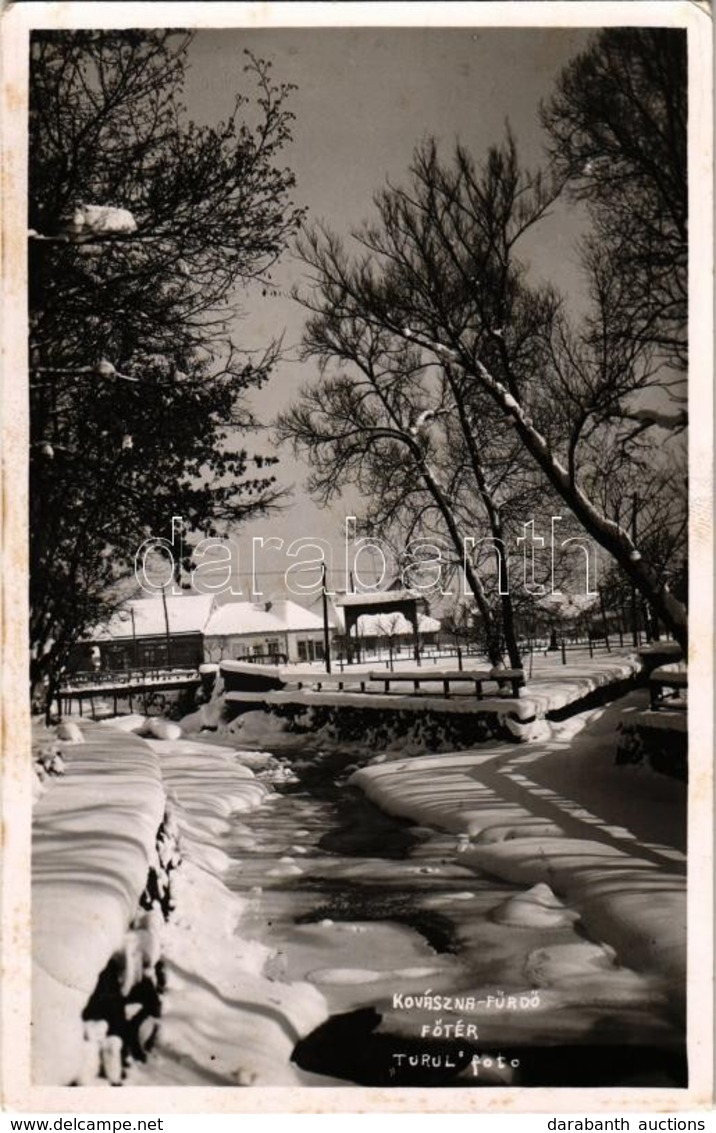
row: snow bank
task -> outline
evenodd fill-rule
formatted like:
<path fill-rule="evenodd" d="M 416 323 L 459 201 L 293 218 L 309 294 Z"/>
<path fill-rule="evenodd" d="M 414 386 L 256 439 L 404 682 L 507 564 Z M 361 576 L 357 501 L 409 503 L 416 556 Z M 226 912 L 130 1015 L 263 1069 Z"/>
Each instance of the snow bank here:
<path fill-rule="evenodd" d="M 641 672 L 642 664 L 636 655 L 620 656 L 613 653 L 589 658 L 587 654 L 581 657 L 568 654 L 568 663 L 564 665 L 555 660 L 553 668 L 538 670 L 529 679 L 520 701 L 531 704 L 532 715 L 540 717 L 549 712 L 555 712 L 583 699 L 601 688 L 624 681 L 629 681 Z"/>
<path fill-rule="evenodd" d="M 94 1084 L 100 1042 L 105 1060 L 122 1039 L 94 1035 L 100 1024 L 83 1024 L 82 1014 L 107 963 L 127 951 L 128 932 L 157 856 L 157 836 L 168 806 L 179 833 L 182 862 L 172 873 L 171 901 L 174 910 L 152 938 L 153 953 L 160 948 L 167 982 L 157 1044 L 150 1064 L 129 1069 L 130 1084 L 291 1084 L 300 1081 L 300 1072 L 289 1063 L 295 1042 L 325 1020 L 328 1008 L 320 991 L 306 983 L 277 983 L 263 974 L 273 954 L 263 945 L 242 940 L 238 929 L 244 905 L 220 880 L 229 860 L 220 843 L 235 813 L 264 805 L 270 792 L 232 750 L 185 740 L 143 740 L 119 727 L 89 725 L 82 728 L 85 743 L 70 747 L 66 774 L 37 802 L 33 835 L 33 1080 L 40 1085 Z M 115 1059 L 107 1080 L 121 1082 L 120 1054 Z"/>
<path fill-rule="evenodd" d="M 350 783 L 362 789 L 370 799 L 387 812 L 425 824 L 474 837 L 484 830 L 498 825 L 507 831 L 517 824 L 529 823 L 533 827 L 539 828 L 541 822 L 522 806 L 508 804 L 480 780 L 480 769 L 506 754 L 504 743 L 481 745 L 479 751 L 423 756 L 389 762 L 374 763 L 351 775 Z"/>
<path fill-rule="evenodd" d="M 519 927 L 534 928 L 553 928 L 571 924 L 579 919 L 579 914 L 569 909 L 557 898 L 548 885 L 539 883 L 526 892 L 509 898 L 492 911 L 492 919 L 501 924 Z"/>
<path fill-rule="evenodd" d="M 147 718 L 144 714 L 132 713 L 120 716 L 113 716 L 100 721 L 101 726 L 108 727 L 129 733 L 137 733 L 144 728 Z"/>
<path fill-rule="evenodd" d="M 686 885 L 678 839 L 682 800 L 671 783 L 667 797 L 658 776 L 624 779 L 624 769 L 615 767 L 616 725 L 624 709 L 618 705 L 590 711 L 559 725 L 551 724 L 549 738 L 508 750 L 503 744 L 485 745 L 474 751 L 377 762 L 354 773 L 350 781 L 385 811 L 458 834 L 461 864 L 530 889 L 494 912 L 495 920 L 517 925 L 580 916 L 583 928 L 594 940 L 613 947 L 620 962 L 657 981 L 679 1013 L 683 1010 L 686 960 Z M 643 805 L 624 808 L 623 793 L 638 790 Z M 564 913 L 544 899 L 549 892 L 565 905 Z"/>
<path fill-rule="evenodd" d="M 162 775 L 178 825 L 184 861 L 173 874 L 172 892 L 176 910 L 164 929 L 163 958 L 167 982 L 157 1043 L 149 1065 L 132 1069 L 131 1085 L 147 1084 L 289 1085 L 301 1082 L 300 1071 L 289 1062 L 294 1044 L 326 1019 L 328 1011 L 323 995 L 307 983 L 287 983 L 271 980 L 264 973 L 274 953 L 260 943 L 241 940 L 241 919 L 246 903 L 224 885 L 221 876 L 229 861 L 219 843 L 230 827 L 230 815 L 264 805 L 271 791 L 240 763 L 241 753 L 215 745 L 183 740 L 171 743 L 149 741 L 161 760 Z"/>
<path fill-rule="evenodd" d="M 156 837 L 166 806 L 157 757 L 141 739 L 97 726 L 86 726 L 82 729 L 86 742 L 66 749 L 67 771 L 38 802 L 34 811 L 32 861 L 33 961 L 32 1010 L 32 1080 L 39 1085 L 68 1085 L 81 1075 L 84 1050 L 81 1013 L 110 957 L 121 948 L 126 930 L 136 910 L 154 854 Z"/>
<path fill-rule="evenodd" d="M 224 708 L 224 682 L 219 670 L 219 666 L 215 664 L 206 664 L 199 667 L 199 671 L 206 679 L 213 674 L 215 679 L 211 682 L 211 694 L 208 701 L 200 705 L 198 709 L 184 716 L 180 721 L 180 727 L 185 736 L 199 733 L 204 729 L 215 730 L 220 727 L 223 718 Z"/>
<path fill-rule="evenodd" d="M 101 721 L 101 724 L 126 732 L 134 733 L 146 738 L 151 738 L 163 740 L 176 740 L 182 736 L 183 726 L 159 716 L 146 716 L 134 713 L 128 715 L 116 716 L 111 716 Z"/>
<path fill-rule="evenodd" d="M 282 735 L 287 732 L 289 725 L 289 720 L 263 711 L 251 711 L 238 716 L 226 726 L 225 731 L 229 735 L 238 737 L 248 742 L 257 740 L 267 744 L 275 735 Z"/>
<path fill-rule="evenodd" d="M 667 707 L 656 710 L 648 709 L 632 712 L 628 717 L 625 712 L 623 724 L 627 726 L 632 726 L 643 729 L 654 729 L 667 732 L 674 732 L 684 735 L 688 733 L 688 715 L 681 709 L 671 709 Z"/>
<path fill-rule="evenodd" d="M 146 725 L 146 730 L 149 735 L 160 740 L 175 740 L 180 738 L 182 734 L 182 730 L 179 725 L 170 721 L 160 718 L 148 718 Z"/>
<path fill-rule="evenodd" d="M 649 861 L 632 856 L 602 842 L 562 838 L 517 839 L 490 846 L 477 846 L 467 851 L 460 860 L 478 870 L 518 884 L 549 884 L 580 916 L 591 938 L 611 944 L 623 964 L 662 978 L 672 1001 L 680 1010 L 684 1009 L 686 957 L 686 880 L 681 876 L 667 872 Z"/>
<path fill-rule="evenodd" d="M 65 722 L 64 721 L 59 724 L 56 734 L 58 740 L 71 743 L 84 743 L 84 736 L 81 730 L 77 724 L 71 721 Z"/>

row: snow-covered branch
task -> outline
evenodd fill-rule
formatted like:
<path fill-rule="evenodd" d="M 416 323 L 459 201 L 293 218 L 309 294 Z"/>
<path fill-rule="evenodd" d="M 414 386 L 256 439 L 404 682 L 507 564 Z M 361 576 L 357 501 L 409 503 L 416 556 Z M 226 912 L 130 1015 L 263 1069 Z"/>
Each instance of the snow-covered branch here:
<path fill-rule="evenodd" d="M 686 428 L 688 424 L 688 413 L 685 407 L 672 412 L 643 407 L 633 410 L 623 411 L 622 415 L 623 419 L 631 420 L 641 423 L 646 427 L 655 426 L 671 430 L 680 430 Z"/>

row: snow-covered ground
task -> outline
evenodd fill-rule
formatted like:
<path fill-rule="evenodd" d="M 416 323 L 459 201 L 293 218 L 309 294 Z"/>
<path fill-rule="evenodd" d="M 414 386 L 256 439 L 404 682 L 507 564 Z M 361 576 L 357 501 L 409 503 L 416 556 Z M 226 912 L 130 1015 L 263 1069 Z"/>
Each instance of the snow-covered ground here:
<path fill-rule="evenodd" d="M 242 940 L 238 927 L 246 902 L 227 889 L 221 878 L 229 861 L 220 844 L 230 828 L 231 816 L 263 806 L 270 791 L 242 764 L 233 750 L 186 740 L 182 741 L 148 741 L 159 758 L 163 780 L 179 826 L 180 842 L 185 859 L 173 877 L 173 896 L 177 908 L 165 928 L 162 951 L 167 982 L 159 1037 L 149 1070 L 137 1064 L 130 1073 L 129 1085 L 297 1085 L 304 1079 L 289 1060 L 295 1043 L 327 1018 L 327 1006 L 318 989 L 306 983 L 275 982 L 262 974 L 272 953 L 263 945 Z"/>
<path fill-rule="evenodd" d="M 482 745 L 477 751 L 377 760 L 351 777 L 379 807 L 419 823 L 449 830 L 462 837 L 463 861 L 477 871 L 528 887 L 545 884 L 577 914 L 592 941 L 611 947 L 617 962 L 655 981 L 679 1012 L 683 1011 L 685 988 L 686 933 L 685 841 L 686 789 L 683 783 L 656 775 L 644 767 L 615 767 L 616 726 L 626 705 L 645 699 L 640 692 L 615 705 L 584 712 L 563 723 L 543 723 L 547 733 L 542 739 L 511 750 L 502 744 Z M 596 964 L 586 941 L 583 955 L 560 956 L 558 949 L 540 960 L 546 982 L 556 985 L 580 977 L 603 981 L 605 994 L 618 994 L 632 979 L 608 970 L 610 964 Z"/>
<path fill-rule="evenodd" d="M 88 1084 L 86 1034 L 81 1015 L 110 957 L 122 953 L 150 868 L 156 861 L 156 839 L 167 805 L 178 828 L 182 862 L 172 875 L 172 897 L 177 909 L 159 933 L 166 983 L 159 1048 L 155 1054 L 152 1082 L 223 1084 L 291 1084 L 301 1080 L 288 1061 L 295 1042 L 325 1019 L 327 1005 L 317 989 L 307 984 L 278 984 L 260 975 L 271 952 L 261 945 L 245 943 L 235 930 L 244 905 L 220 880 L 228 860 L 220 846 L 233 814 L 262 806 L 269 791 L 237 759 L 234 751 L 187 741 L 141 740 L 128 730 L 142 718 L 117 720 L 119 727 L 83 725 L 84 742 L 64 745 L 65 774 L 48 783 L 35 808 L 33 830 L 33 1081 L 43 1085 Z M 131 1082 L 142 1085 L 143 1070 L 137 1065 Z"/>
<path fill-rule="evenodd" d="M 34 809 L 32 858 L 33 968 L 32 998 L 33 1006 L 33 1078 L 37 1084 L 67 1085 L 81 1077 L 84 1055 L 84 1034 L 81 1014 L 97 982 L 98 976 L 114 953 L 120 951 L 155 856 L 156 837 L 165 809 L 165 796 L 157 757 L 144 742 L 134 736 L 91 724 L 84 729 L 86 743 L 63 745 L 67 771 L 48 786 Z"/>
<path fill-rule="evenodd" d="M 317 737 L 286 733 L 286 722 L 263 712 L 250 712 L 225 727 L 219 723 L 223 693 L 219 684 L 211 703 L 183 722 L 187 729 L 220 725 L 212 737 L 178 738 L 172 725 L 163 739 L 140 740 L 129 732 L 144 721 L 138 716 L 82 727 L 86 743 L 64 745 L 68 772 L 48 785 L 36 807 L 34 841 L 34 1057 L 36 1082 L 66 1084 L 81 1079 L 86 1046 L 81 1013 L 105 964 L 122 947 L 156 853 L 156 832 L 167 810 L 178 831 L 183 861 L 172 874 L 173 913 L 162 928 L 160 948 L 166 981 L 158 1040 L 147 1065 L 131 1065 L 129 1085 L 242 1085 L 337 1084 L 298 1069 L 289 1059 L 297 1041 L 319 1026 L 331 1011 L 327 1002 L 354 972 L 367 972 L 366 958 L 351 951 L 343 963 L 331 946 L 324 967 L 314 966 L 314 949 L 333 928 L 329 922 L 301 930 L 314 978 L 299 962 L 276 979 L 270 941 L 259 933 L 249 940 L 242 926 L 251 898 L 226 887 L 230 828 L 234 838 L 244 815 L 272 814 L 266 751 L 316 750 Z M 485 946 L 499 945 L 485 992 L 540 989 L 541 1012 L 510 1018 L 511 1034 L 533 1039 L 599 1023 L 605 1012 L 668 1044 L 679 1034 L 668 1024 L 684 1011 L 686 933 L 686 785 L 639 766 L 614 766 L 617 723 L 648 700 L 643 689 L 605 708 L 592 708 L 561 723 L 540 720 L 540 737 L 522 745 L 489 742 L 467 751 L 409 756 L 399 742 L 376 755 L 355 745 L 356 757 L 372 761 L 349 780 L 386 812 L 411 819 L 438 848 L 443 869 L 474 877 L 481 894 L 474 916 L 465 909 L 464 938 L 472 940 L 478 981 Z M 569 667 L 549 661 L 542 669 L 542 705 L 559 705 L 562 679 L 582 696 L 603 681 L 620 679 L 633 671 L 630 658 L 604 657 Z M 384 1011 L 385 1025 L 399 1031 L 405 1022 L 401 1010 Z M 484 1009 L 480 1034 L 505 1034 Z M 436 871 L 409 861 L 400 867 L 408 877 Z M 394 877 L 396 865 L 376 859 L 373 870 Z M 349 881 L 359 862 L 340 865 Z M 327 736 L 320 736 L 321 754 L 331 747 Z M 401 960 L 394 973 L 414 972 Z"/>

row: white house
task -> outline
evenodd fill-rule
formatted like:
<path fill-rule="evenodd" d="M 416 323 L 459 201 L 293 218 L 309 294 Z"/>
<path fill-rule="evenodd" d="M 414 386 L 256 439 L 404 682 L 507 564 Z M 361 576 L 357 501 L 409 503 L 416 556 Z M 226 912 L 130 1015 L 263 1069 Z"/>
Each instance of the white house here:
<path fill-rule="evenodd" d="M 205 629 L 205 657 L 206 661 L 235 660 L 248 657 L 286 659 L 290 662 L 306 662 L 323 659 L 324 654 L 322 617 L 290 600 L 278 600 L 264 603 L 232 602 L 220 606 L 214 610 Z M 329 631 L 333 633 L 334 621 L 329 619 Z"/>

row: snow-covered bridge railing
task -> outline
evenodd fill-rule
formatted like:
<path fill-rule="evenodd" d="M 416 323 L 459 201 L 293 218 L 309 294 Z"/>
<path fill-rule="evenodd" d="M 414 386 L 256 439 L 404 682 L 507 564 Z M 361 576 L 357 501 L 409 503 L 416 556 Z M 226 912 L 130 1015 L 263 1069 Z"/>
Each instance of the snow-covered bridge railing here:
<path fill-rule="evenodd" d="M 313 688 L 321 692 L 324 688 L 331 689 L 365 692 L 366 682 L 369 678 L 367 673 L 349 673 L 343 674 L 328 674 L 322 673 L 292 674 L 293 679 L 297 679 L 297 686 L 300 691 L 303 687 Z"/>
<path fill-rule="evenodd" d="M 84 701 L 89 700 L 92 713 L 94 713 L 94 697 L 112 697 L 116 715 L 118 699 L 128 699 L 132 709 L 132 697 L 162 692 L 174 692 L 200 687 L 202 679 L 197 669 L 185 668 L 178 669 L 158 668 L 110 671 L 88 674 L 74 674 L 61 685 L 56 698 L 60 715 L 71 710 L 72 702 L 76 700 L 82 716 Z"/>
<path fill-rule="evenodd" d="M 389 693 L 391 683 L 412 683 L 415 692 L 420 692 L 421 684 L 441 682 L 443 690 L 443 694 L 447 699 L 450 695 L 450 683 L 469 683 L 475 685 L 475 694 L 478 700 L 483 699 L 483 686 L 487 683 L 494 683 L 499 686 L 508 685 L 511 695 L 517 698 L 525 683 L 525 677 L 523 669 L 504 669 L 494 668 L 489 670 L 442 670 L 439 674 L 426 672 L 422 670 L 414 670 L 395 672 L 369 672 L 366 677 L 372 682 L 383 682 L 385 693 Z"/>
<path fill-rule="evenodd" d="M 477 700 L 484 697 L 483 686 L 487 683 L 493 683 L 503 687 L 508 684 L 511 696 L 518 697 L 526 681 L 523 669 L 492 669 L 488 670 L 456 669 L 442 669 L 436 672 L 429 669 L 411 670 L 385 671 L 371 670 L 365 673 L 345 674 L 292 674 L 299 690 L 305 688 L 313 688 L 320 692 L 324 689 L 341 691 L 345 690 L 366 693 L 368 684 L 382 685 L 384 693 L 390 693 L 390 684 L 412 684 L 414 693 L 418 693 L 426 685 L 440 685 L 445 699 L 450 697 L 452 684 L 474 685 Z M 370 688 L 371 693 L 378 691 Z"/>
<path fill-rule="evenodd" d="M 182 680 L 188 678 L 199 678 L 197 668 L 164 666 L 162 667 L 137 667 L 132 669 L 79 671 L 69 674 L 62 683 L 62 690 L 71 691 L 92 687 L 100 689 L 109 685 L 114 686 L 172 680 Z"/>

